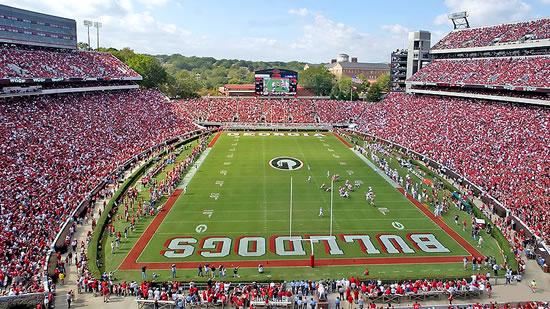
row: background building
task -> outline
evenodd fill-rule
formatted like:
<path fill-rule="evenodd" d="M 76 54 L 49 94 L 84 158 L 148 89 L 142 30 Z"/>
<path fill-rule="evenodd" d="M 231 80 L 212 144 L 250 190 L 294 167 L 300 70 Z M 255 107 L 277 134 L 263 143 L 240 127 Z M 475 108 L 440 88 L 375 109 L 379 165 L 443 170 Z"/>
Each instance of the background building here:
<path fill-rule="evenodd" d="M 408 51 L 405 49 L 398 50 L 391 53 L 390 86 L 390 91 L 395 92 L 404 92 L 406 88 L 407 64 Z"/>
<path fill-rule="evenodd" d="M 381 74 L 390 74 L 390 66 L 386 63 L 368 63 L 358 62 L 358 58 L 354 57 L 350 58 L 348 54 L 339 54 L 336 59 L 332 59 L 330 63 L 324 65 L 328 70 L 338 78 L 342 77 L 350 77 L 353 75 L 363 74 L 372 84 Z M 306 70 L 310 67 L 317 66 L 323 64 L 306 64 L 303 69 Z"/>
<path fill-rule="evenodd" d="M 412 76 L 421 69 L 430 63 L 433 57 L 430 53 L 431 37 L 431 33 L 423 30 L 415 32 L 409 32 L 408 45 L 408 49 L 399 49 L 391 53 L 390 76 L 390 91 L 395 92 L 404 92 L 406 89 L 406 80 Z"/>
<path fill-rule="evenodd" d="M 421 30 L 416 32 L 409 32 L 408 46 L 407 65 L 407 71 L 406 78 L 408 79 L 413 75 L 419 70 L 425 66 L 430 63 L 431 59 L 430 50 L 431 36 L 430 32 Z"/>

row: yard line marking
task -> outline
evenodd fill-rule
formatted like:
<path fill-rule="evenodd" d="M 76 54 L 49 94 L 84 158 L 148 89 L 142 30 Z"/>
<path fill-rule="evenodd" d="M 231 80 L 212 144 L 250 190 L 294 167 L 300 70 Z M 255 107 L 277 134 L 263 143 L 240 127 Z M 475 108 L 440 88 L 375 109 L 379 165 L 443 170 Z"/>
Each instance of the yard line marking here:
<path fill-rule="evenodd" d="M 295 231 L 297 235 L 302 234 L 313 234 L 311 233 L 322 234 L 327 232 L 327 229 L 313 230 L 306 227 L 302 229 L 298 228 L 299 229 L 293 228 L 293 235 Z M 380 232 L 380 229 L 350 229 L 346 231 L 353 232 Z M 247 232 L 239 231 L 224 231 L 224 235 L 237 235 L 242 236 Z M 407 229 L 413 232 L 419 232 L 434 231 L 439 229 L 424 229 L 418 228 L 420 229 Z M 287 233 L 289 232 L 288 228 L 284 230 L 270 230 L 270 233 L 281 234 Z M 174 235 L 174 232 L 160 232 L 156 231 L 155 235 Z M 190 223 L 197 222 L 196 221 L 189 221 Z M 213 222 L 210 219 L 209 222 Z M 174 224 L 177 222 L 171 222 Z"/>
<path fill-rule="evenodd" d="M 229 148 L 229 151 L 234 152 L 235 150 L 235 148 L 231 148 L 230 150 Z"/>
<path fill-rule="evenodd" d="M 224 166 L 227 166 L 231 164 L 231 162 L 224 162 Z"/>
<path fill-rule="evenodd" d="M 233 143 L 232 146 L 237 146 L 237 143 Z"/>
<path fill-rule="evenodd" d="M 177 189 L 183 189 L 186 185 L 190 183 L 197 171 L 200 167 L 208 155 L 212 148 L 207 148 L 199 157 L 196 161 L 194 165 L 195 168 L 193 168 L 189 169 L 189 171 L 184 177 L 180 184 L 178 185 Z"/>
<path fill-rule="evenodd" d="M 373 218 L 369 219 L 365 218 L 346 218 L 341 220 L 339 219 L 335 219 L 334 218 L 335 222 L 340 221 L 347 221 L 345 222 L 354 221 L 363 221 L 367 222 L 372 221 L 388 221 L 393 222 L 396 218 L 386 218 L 388 219 L 380 218 Z M 221 218 L 220 220 L 216 220 L 216 222 L 241 223 L 250 223 L 250 220 L 227 220 L 227 218 Z M 172 223 L 177 224 L 183 222 L 194 222 L 194 219 L 187 220 L 180 218 L 175 218 L 174 221 L 167 220 L 166 223 Z M 288 219 L 266 219 L 265 222 L 288 222 Z M 293 218 L 293 222 L 312 222 L 312 218 L 296 219 Z M 418 221 L 418 218 L 400 218 L 399 221 Z M 309 212 L 311 213 L 312 211 L 310 208 Z M 215 197 L 210 196 L 213 198 Z M 320 220 L 322 219 L 317 219 Z"/>
<path fill-rule="evenodd" d="M 340 162 L 338 163 L 342 166 L 346 166 L 348 164 L 345 162 Z"/>
<path fill-rule="evenodd" d="M 323 146 L 328 147 L 329 147 L 329 144 L 325 144 L 324 142 Z"/>
<path fill-rule="evenodd" d="M 221 187 L 224 183 L 224 181 L 216 181 L 215 184 L 220 186 Z"/>
<path fill-rule="evenodd" d="M 348 170 L 346 171 L 349 175 L 353 175 L 354 173 L 354 171 L 352 170 Z"/>
<path fill-rule="evenodd" d="M 233 156 L 233 154 L 229 154 L 228 153 L 227 158 L 232 158 Z"/>
<path fill-rule="evenodd" d="M 336 158 L 340 158 L 340 156 L 335 154 L 333 154 L 333 157 Z"/>
<path fill-rule="evenodd" d="M 334 149 L 329 149 L 331 148 L 327 149 L 329 152 L 334 152 Z"/>

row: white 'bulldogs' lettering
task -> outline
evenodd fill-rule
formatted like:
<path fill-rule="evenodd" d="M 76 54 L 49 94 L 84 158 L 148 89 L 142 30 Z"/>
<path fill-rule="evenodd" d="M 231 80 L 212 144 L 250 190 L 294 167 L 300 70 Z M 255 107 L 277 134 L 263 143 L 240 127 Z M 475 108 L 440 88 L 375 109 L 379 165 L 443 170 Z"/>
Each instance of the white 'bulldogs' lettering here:
<path fill-rule="evenodd" d="M 237 252 L 240 256 L 247 257 L 252 257 L 261 256 L 266 253 L 266 243 L 264 237 L 254 236 L 247 236 L 241 238 L 238 243 L 238 248 Z M 254 243 L 253 247 L 255 250 L 249 252 L 249 243 Z"/>
<path fill-rule="evenodd" d="M 281 256 L 302 255 L 307 255 L 302 245 L 302 236 L 277 236 L 274 241 L 276 254 Z M 290 249 L 286 251 L 284 244 L 286 241 L 290 241 Z"/>
<path fill-rule="evenodd" d="M 337 243 L 336 240 L 336 236 L 320 235 L 311 235 L 307 238 L 311 239 L 312 242 L 317 243 L 322 240 L 324 244 L 326 248 L 326 251 L 331 255 L 343 255 L 344 253 L 340 248 Z"/>
<path fill-rule="evenodd" d="M 168 245 L 169 250 L 165 251 L 163 255 L 168 258 L 184 258 L 190 256 L 194 253 L 195 248 L 191 244 L 197 243 L 197 240 L 195 238 L 187 237 L 188 238 L 182 237 L 184 238 L 176 238 L 172 239 Z"/>
<path fill-rule="evenodd" d="M 202 249 L 219 249 L 215 252 L 209 251 L 201 251 L 200 254 L 201 256 L 209 258 L 222 257 L 228 256 L 230 252 L 231 244 L 232 240 L 227 237 L 211 237 L 203 239 L 202 244 Z M 217 247 L 221 245 L 221 248 Z"/>
<path fill-rule="evenodd" d="M 418 247 L 421 250 L 428 253 L 439 253 L 450 252 L 450 250 L 444 246 L 437 240 L 433 234 L 410 234 L 409 237 L 413 242 L 415 242 Z"/>
<path fill-rule="evenodd" d="M 350 243 L 355 241 L 355 240 L 359 241 L 359 243 L 361 247 L 363 252 L 367 254 L 380 254 L 380 251 L 377 249 L 375 247 L 371 240 L 369 235 L 344 235 L 342 236 L 344 240 L 344 241 Z"/>
<path fill-rule="evenodd" d="M 384 235 L 379 235 L 378 239 L 386 250 L 386 252 L 391 254 L 404 253 L 415 253 L 415 251 L 409 247 L 406 243 L 401 237 L 397 235 L 386 234 Z M 394 242 L 398 245 L 399 249 L 395 247 Z"/>

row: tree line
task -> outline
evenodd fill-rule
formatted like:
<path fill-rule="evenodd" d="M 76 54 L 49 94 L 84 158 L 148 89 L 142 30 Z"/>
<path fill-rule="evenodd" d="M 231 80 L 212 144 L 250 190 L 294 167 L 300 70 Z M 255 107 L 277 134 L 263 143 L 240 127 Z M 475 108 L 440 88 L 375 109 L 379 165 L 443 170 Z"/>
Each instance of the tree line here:
<path fill-rule="evenodd" d="M 343 78 L 337 79 L 322 65 L 311 67 L 307 70 L 303 70 L 306 63 L 297 61 L 285 62 L 275 61 L 269 62 L 232 59 L 217 59 L 210 57 L 189 57 L 178 54 L 166 55 L 152 55 L 136 53 L 130 48 L 117 49 L 113 48 L 100 48 L 99 51 L 110 53 L 130 67 L 142 76 L 143 80 L 139 82 L 140 86 L 148 88 L 157 88 L 172 98 L 187 98 L 208 95 L 217 95 L 218 87 L 228 84 L 254 84 L 254 71 L 272 68 L 287 69 L 299 72 L 298 83 L 303 87 L 312 91 L 315 95 L 328 96 L 332 98 L 346 100 L 352 99 L 357 100 L 360 96 L 370 101 L 377 101 L 383 93 L 387 92 L 389 88 L 389 75 L 380 77 L 375 83 L 369 84 L 364 76 L 357 76 L 365 82 L 361 84 L 352 83 L 351 78 Z M 79 49 L 87 49 L 87 43 L 78 43 Z M 357 88 L 352 93 L 352 86 Z"/>

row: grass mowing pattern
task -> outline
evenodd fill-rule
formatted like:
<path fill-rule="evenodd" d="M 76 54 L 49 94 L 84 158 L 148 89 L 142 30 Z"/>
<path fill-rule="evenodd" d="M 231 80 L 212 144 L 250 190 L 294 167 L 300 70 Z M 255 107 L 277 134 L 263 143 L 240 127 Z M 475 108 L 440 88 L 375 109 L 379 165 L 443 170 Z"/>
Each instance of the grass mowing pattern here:
<path fill-rule="evenodd" d="M 389 233 L 399 235 L 405 239 L 408 232 L 432 233 L 451 252 L 432 254 L 421 252 L 408 243 L 417 252 L 413 254 L 399 254 L 400 257 L 467 256 L 467 252 L 396 190 L 362 161 L 340 141 L 329 133 L 325 137 L 301 136 L 247 136 L 233 137 L 223 133 L 188 187 L 188 193 L 179 198 L 137 260 L 138 263 L 149 263 L 149 269 L 155 269 L 154 264 L 159 262 L 170 263 L 189 262 L 222 264 L 231 268 L 231 261 L 262 260 L 303 260 L 309 257 L 309 244 L 303 245 L 308 255 L 295 257 L 279 256 L 267 250 L 263 257 L 242 257 L 235 254 L 233 241 L 230 255 L 222 259 L 206 259 L 197 253 L 199 245 L 195 245 L 195 254 L 185 259 L 169 259 L 161 255 L 167 239 L 174 237 L 194 237 L 199 240 L 208 236 L 227 236 L 234 239 L 244 235 L 259 235 L 268 239 L 273 235 L 287 235 L 289 227 L 289 211 L 290 177 L 294 177 L 294 190 L 293 233 L 303 237 L 307 234 L 328 234 L 330 193 L 318 189 L 321 184 L 331 185 L 326 171 L 340 174 L 340 181 L 335 183 L 335 187 L 344 183 L 346 179 L 363 181 L 362 187 L 352 192 L 349 200 L 334 194 L 334 234 L 369 234 L 377 248 L 382 249 L 375 238 L 377 234 Z M 441 277 L 446 275 L 457 276 L 470 272 L 462 271 L 461 262 L 426 268 L 424 264 L 406 265 L 369 265 L 370 272 L 387 278 L 408 277 L 429 275 Z M 356 275 L 364 269 L 364 265 L 323 267 L 312 269 L 306 267 L 268 268 L 263 276 L 286 279 L 348 276 L 351 272 Z M 339 242 L 340 248 L 346 253 L 342 256 L 329 255 L 323 251 L 323 244 L 315 244 L 315 255 L 317 260 L 339 258 L 392 257 L 396 255 L 382 252 L 375 255 L 365 255 L 357 243 L 347 243 Z M 304 167 L 296 171 L 280 171 L 269 166 L 267 161 L 280 156 L 294 157 L 304 161 Z M 371 185 L 376 195 L 377 208 L 371 207 L 365 200 L 364 193 Z M 244 280 L 257 280 L 262 277 L 253 269 L 244 269 L 240 272 Z M 117 276 L 124 278 L 139 277 L 139 270 L 123 270 Z M 177 270 L 186 278 L 193 278 L 195 270 Z M 203 233 L 197 233 L 195 229 L 198 224 L 205 224 L 209 228 Z M 406 226 L 402 231 L 396 230 L 391 224 L 394 220 Z M 378 208 L 388 208 L 388 215 L 383 215 Z M 213 210 L 211 217 L 203 214 L 203 210 Z M 324 217 L 319 217 L 319 206 L 324 208 Z M 210 197 L 213 192 L 219 194 L 217 200 Z M 168 270 L 161 270 L 157 273 L 168 274 Z M 313 176 L 311 182 L 306 181 L 309 175 Z M 311 164 L 311 172 L 307 168 L 307 164 Z M 228 172 L 224 175 L 219 172 L 223 170 Z"/>

